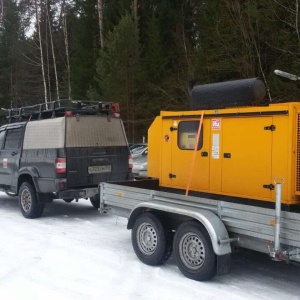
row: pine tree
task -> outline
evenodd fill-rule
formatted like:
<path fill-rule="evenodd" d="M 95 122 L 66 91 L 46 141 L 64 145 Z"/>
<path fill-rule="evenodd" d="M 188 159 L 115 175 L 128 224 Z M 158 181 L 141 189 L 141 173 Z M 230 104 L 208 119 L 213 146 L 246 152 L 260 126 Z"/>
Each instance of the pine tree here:
<path fill-rule="evenodd" d="M 130 15 L 126 14 L 121 20 L 114 30 L 108 34 L 106 42 L 106 47 L 98 61 L 97 66 L 98 82 L 103 98 L 107 99 L 107 100 L 119 102 L 122 112 L 122 117 L 124 121 L 128 136 L 130 140 L 134 141 L 135 137 L 135 109 L 138 100 L 137 96 L 140 88 L 139 83 L 141 79 L 140 66 L 140 59 L 138 34 L 135 29 L 135 25 Z"/>
<path fill-rule="evenodd" d="M 19 55 L 18 57 L 19 46 L 19 42 L 22 38 L 22 34 L 19 15 L 18 8 L 15 2 L 11 1 L 7 1 L 5 6 L 3 6 L 3 15 L 1 12 L 0 35 L 0 103 L 2 107 L 6 107 L 14 106 L 18 95 L 17 91 L 17 87 L 19 78 L 18 73 Z"/>
<path fill-rule="evenodd" d="M 70 29 L 71 27 L 70 38 L 70 51 L 71 55 L 70 60 L 72 95 L 72 99 L 87 99 L 87 93 L 95 75 L 96 69 L 96 63 L 99 51 L 99 31 L 97 7 L 97 0 L 78 0 L 71 12 Z"/>

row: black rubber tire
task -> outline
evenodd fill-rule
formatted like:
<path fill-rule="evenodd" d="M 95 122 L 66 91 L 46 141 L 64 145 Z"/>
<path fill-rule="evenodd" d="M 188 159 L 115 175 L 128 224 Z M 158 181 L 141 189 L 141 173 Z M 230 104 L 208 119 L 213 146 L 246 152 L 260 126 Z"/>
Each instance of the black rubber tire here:
<path fill-rule="evenodd" d="M 163 226 L 161 222 L 154 214 L 150 213 L 144 213 L 138 217 L 133 227 L 131 237 L 133 248 L 136 254 L 141 261 L 145 264 L 154 266 L 161 265 L 167 261 L 171 254 L 172 248 L 172 242 L 171 231 L 167 229 Z"/>
<path fill-rule="evenodd" d="M 37 218 L 41 216 L 43 212 L 44 208 L 44 204 L 40 204 L 38 203 L 36 193 L 34 189 L 30 183 L 27 182 L 23 182 L 21 186 L 19 192 L 19 198 L 18 196 L 19 206 L 21 211 L 24 217 L 30 219 Z"/>
<path fill-rule="evenodd" d="M 194 280 L 201 281 L 209 280 L 215 276 L 217 268 L 216 259 L 216 255 L 214 252 L 210 238 L 206 229 L 200 224 L 194 221 L 187 221 L 180 225 L 175 234 L 173 245 L 175 259 L 178 267 L 183 274 L 187 277 Z"/>
<path fill-rule="evenodd" d="M 94 195 L 96 196 L 90 197 L 90 201 L 94 208 L 99 209 L 100 207 L 100 200 L 99 195 Z"/>

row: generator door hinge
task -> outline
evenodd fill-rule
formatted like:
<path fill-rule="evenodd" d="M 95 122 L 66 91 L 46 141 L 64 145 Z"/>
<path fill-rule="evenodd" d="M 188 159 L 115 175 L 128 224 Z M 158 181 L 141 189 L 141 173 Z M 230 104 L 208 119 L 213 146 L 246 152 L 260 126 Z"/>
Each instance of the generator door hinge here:
<path fill-rule="evenodd" d="M 270 185 L 263 185 L 263 189 L 264 188 L 271 190 L 274 190 L 275 188 L 276 187 L 272 184 L 268 184 Z"/>
<path fill-rule="evenodd" d="M 275 125 L 272 125 L 264 127 L 264 131 L 265 130 L 275 131 L 276 130 L 276 126 Z"/>
<path fill-rule="evenodd" d="M 170 179 L 175 178 L 176 178 L 176 175 L 171 173 L 169 173 L 169 177 Z"/>

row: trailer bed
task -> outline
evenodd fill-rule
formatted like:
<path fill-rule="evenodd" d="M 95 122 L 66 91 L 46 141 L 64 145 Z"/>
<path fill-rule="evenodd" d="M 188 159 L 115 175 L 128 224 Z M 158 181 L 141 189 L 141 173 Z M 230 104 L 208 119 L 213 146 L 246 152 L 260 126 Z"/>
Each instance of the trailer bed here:
<path fill-rule="evenodd" d="M 109 210 L 111 213 L 128 218 L 135 207 L 142 205 L 142 203 L 151 202 L 158 203 L 176 208 L 188 207 L 196 210 L 201 209 L 207 210 L 215 214 L 224 224 L 232 240 L 232 245 L 254 250 L 269 254 L 274 243 L 275 223 L 275 209 L 264 208 L 248 205 L 239 204 L 191 196 L 186 196 L 173 193 L 122 185 L 113 183 L 101 183 L 100 188 L 100 212 Z M 287 256 L 289 260 L 300 262 L 300 214 L 290 212 L 282 211 L 281 218 L 280 244 L 283 252 Z"/>

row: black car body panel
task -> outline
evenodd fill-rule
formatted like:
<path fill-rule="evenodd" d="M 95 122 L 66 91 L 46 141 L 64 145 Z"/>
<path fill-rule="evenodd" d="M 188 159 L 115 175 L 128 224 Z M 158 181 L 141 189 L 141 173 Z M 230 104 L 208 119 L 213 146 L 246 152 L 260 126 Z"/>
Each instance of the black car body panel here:
<path fill-rule="evenodd" d="M 16 123 L 5 125 L 0 128 L 0 189 L 10 193 L 17 194 L 21 184 L 25 181 L 30 181 L 39 195 L 39 201 L 47 200 L 49 195 L 53 198 L 92 197 L 97 193 L 97 188 L 100 182 L 126 180 L 130 178 L 131 170 L 128 164 L 128 160 L 130 153 L 123 125 L 120 119 L 99 114 L 91 115 L 77 115 L 63 116 L 57 118 Z M 63 168 L 57 173 L 57 162 L 58 158 L 62 163 Z"/>

